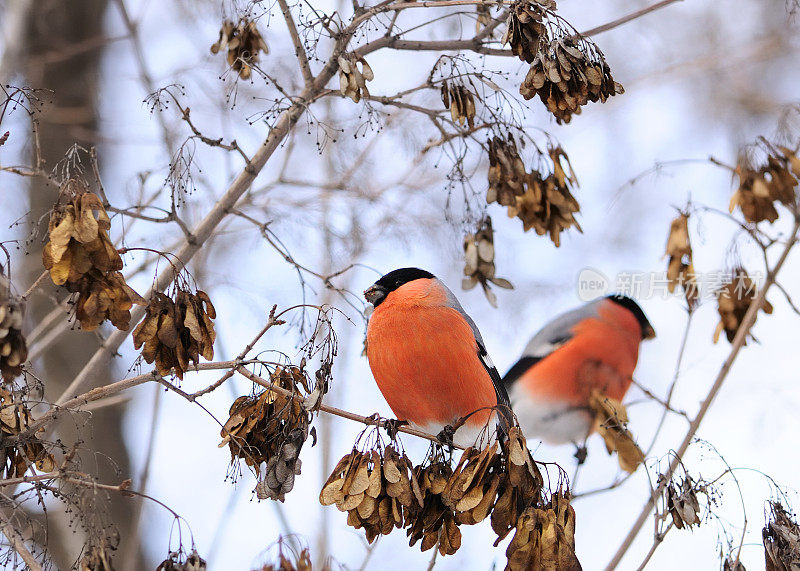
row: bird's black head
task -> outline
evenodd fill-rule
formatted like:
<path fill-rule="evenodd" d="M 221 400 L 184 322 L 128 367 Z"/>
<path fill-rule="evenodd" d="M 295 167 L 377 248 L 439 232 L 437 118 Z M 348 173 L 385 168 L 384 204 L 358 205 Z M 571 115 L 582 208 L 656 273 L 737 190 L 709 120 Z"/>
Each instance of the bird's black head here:
<path fill-rule="evenodd" d="M 641 327 L 643 340 L 654 338 L 656 335 L 653 327 L 648 320 L 642 309 L 632 298 L 619 294 L 608 295 L 607 298 L 628 310 L 635 316 Z"/>
<path fill-rule="evenodd" d="M 429 272 L 416 268 L 400 268 L 388 273 L 375 282 L 371 287 L 367 289 L 364 293 L 365 298 L 376 307 L 385 299 L 388 294 L 405 284 L 418 279 L 428 279 L 436 277 Z"/>

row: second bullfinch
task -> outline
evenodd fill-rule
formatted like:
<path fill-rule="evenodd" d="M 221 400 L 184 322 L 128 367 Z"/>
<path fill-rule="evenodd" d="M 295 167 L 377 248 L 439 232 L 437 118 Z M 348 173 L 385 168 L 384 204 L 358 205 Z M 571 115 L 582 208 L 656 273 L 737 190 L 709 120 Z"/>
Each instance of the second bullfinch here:
<path fill-rule="evenodd" d="M 632 375 L 637 364 L 640 341 L 655 337 L 654 329 L 637 303 L 631 298 L 620 295 L 610 295 L 593 301 L 558 316 L 540 330 L 526 346 L 520 359 L 508 372 L 503 380 L 525 437 L 540 439 L 551 444 L 575 443 L 579 448 L 592 431 L 593 417 L 588 405 L 590 396 L 595 389 L 610 397 L 621 401 L 632 382 Z"/>
<path fill-rule="evenodd" d="M 447 426 L 453 426 L 459 418 L 469 416 L 452 436 L 453 442 L 461 446 L 486 445 L 489 438 L 478 439 L 487 424 L 499 421 L 502 429 L 509 416 L 509 399 L 498 372 L 487 354 L 483 340 L 474 322 L 465 312 L 452 292 L 431 273 L 417 268 L 401 268 L 384 275 L 365 291 L 364 296 L 374 307 L 367 329 L 367 356 L 374 378 L 385 399 L 398 419 L 426 432 L 437 435 Z M 486 434 L 494 431 L 491 424 Z"/>

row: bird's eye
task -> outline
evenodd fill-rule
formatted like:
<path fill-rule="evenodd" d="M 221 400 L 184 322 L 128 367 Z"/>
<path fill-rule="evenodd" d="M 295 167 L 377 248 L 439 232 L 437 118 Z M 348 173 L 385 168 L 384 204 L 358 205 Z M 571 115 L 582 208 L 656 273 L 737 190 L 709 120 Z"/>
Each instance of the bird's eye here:
<path fill-rule="evenodd" d="M 404 283 L 400 280 L 397 280 L 395 283 L 395 287 L 398 288 L 402 286 L 403 284 Z"/>

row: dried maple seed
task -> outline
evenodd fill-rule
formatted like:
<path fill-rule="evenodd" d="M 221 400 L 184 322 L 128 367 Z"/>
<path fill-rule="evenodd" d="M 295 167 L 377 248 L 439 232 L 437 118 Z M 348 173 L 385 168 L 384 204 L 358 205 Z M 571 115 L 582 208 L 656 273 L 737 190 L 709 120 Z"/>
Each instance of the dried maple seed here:
<path fill-rule="evenodd" d="M 524 232 L 533 228 L 539 236 L 548 234 L 556 247 L 560 247 L 560 232 L 574 226 L 578 231 L 582 231 L 574 216 L 581 208 L 571 192 L 578 184 L 567 155 L 561 147 L 548 147 L 548 154 L 553 172 L 545 176 L 535 170 L 525 175 L 525 184 L 521 192 L 517 192 L 513 195 L 514 203 L 508 205 L 508 217 L 518 217 L 522 220 Z M 490 187 L 492 178 L 490 173 Z"/>
<path fill-rule="evenodd" d="M 513 289 L 513 285 L 508 280 L 495 276 L 495 266 L 494 262 L 495 252 L 493 241 L 493 232 L 491 218 L 486 217 L 475 234 L 466 234 L 464 241 L 465 263 L 464 271 L 465 277 L 462 281 L 462 289 L 469 290 L 480 283 L 489 302 L 496 308 L 497 304 L 496 296 L 487 283 L 491 282 L 500 287 L 506 289 Z"/>
<path fill-rule="evenodd" d="M 189 368 L 189 362 L 199 363 L 201 356 L 208 361 L 213 359 L 213 346 L 216 336 L 212 319 L 216 317 L 216 311 L 207 294 L 199 290 L 193 294 L 184 290 L 178 290 L 175 295 L 175 300 L 160 292 L 156 292 L 148 303 L 144 320 L 136 327 L 133 333 L 134 346 L 137 350 L 143 346 L 142 356 L 147 363 L 155 363 L 157 371 L 160 375 L 168 375 L 173 369 L 180 379 Z"/>
<path fill-rule="evenodd" d="M 229 409 L 229 418 L 219 433 L 223 438 L 219 446 L 229 446 L 232 462 L 242 458 L 259 479 L 255 492 L 260 499 L 285 500 L 285 495 L 293 489 L 296 475 L 301 473 L 301 461 L 299 457 L 302 447 L 308 437 L 311 413 L 306 410 L 303 403 L 309 392 L 305 374 L 297 367 L 277 367 L 270 377 L 275 386 L 291 392 L 296 396 L 288 397 L 268 389 L 254 397 L 243 396 L 236 399 Z M 262 473 L 262 463 L 266 464 Z M 324 501 L 321 493 L 320 502 Z"/>
<path fill-rule="evenodd" d="M 589 399 L 589 407 L 595 413 L 595 418 L 593 430 L 597 431 L 604 439 L 607 450 L 609 454 L 616 451 L 620 468 L 632 474 L 644 460 L 644 456 L 627 427 L 628 418 L 625 407 L 620 402 L 605 395 L 595 389 Z"/>
<path fill-rule="evenodd" d="M 718 312 L 720 316 L 720 320 L 714 333 L 713 339 L 714 343 L 718 342 L 721 332 L 725 331 L 728 341 L 732 342 L 751 303 L 758 294 L 758 288 L 744 268 L 738 267 L 731 272 L 731 280 L 717 291 Z M 773 310 L 772 306 L 767 300 L 763 299 L 760 309 L 767 314 L 771 314 Z"/>
<path fill-rule="evenodd" d="M 786 511 L 780 503 L 775 501 L 770 501 L 770 513 L 768 522 L 762 530 L 762 538 L 765 551 L 766 571 L 794 571 L 800 562 L 800 527 L 795 520 L 795 516 Z"/>
<path fill-rule="evenodd" d="M 513 54 L 531 65 L 519 89 L 521 95 L 527 100 L 537 95 L 559 123 L 569 123 L 573 114 L 580 114 L 582 106 L 590 102 L 605 101 L 611 96 L 624 92 L 622 86 L 615 81 L 601 51 L 591 40 L 562 27 L 562 20 L 554 14 L 555 2 L 540 0 L 517 0 L 511 7 L 502 43 L 510 43 Z M 547 29 L 552 27 L 558 30 L 554 38 Z"/>
<path fill-rule="evenodd" d="M 84 184 L 72 178 L 61 187 L 59 201 L 54 208 L 49 223 L 48 241 L 43 250 L 43 264 L 56 285 L 64 286 L 69 292 L 78 293 L 74 304 L 75 315 L 83 330 L 92 331 L 107 319 L 120 330 L 127 330 L 130 320 L 130 310 L 134 304 L 143 304 L 144 300 L 128 285 L 119 271 L 123 268 L 122 259 L 109 238 L 110 220 L 99 198 L 87 190 Z M 65 203 L 60 202 L 65 197 L 70 200 Z"/>
<path fill-rule="evenodd" d="M 219 39 L 210 48 L 211 54 L 216 54 L 220 51 L 227 48 L 227 62 L 236 73 L 243 79 L 249 79 L 252 74 L 252 68 L 259 60 L 259 53 L 263 51 L 266 55 L 270 52 L 268 46 L 258 30 L 255 22 L 246 18 L 243 18 L 236 24 L 229 20 L 224 21 L 219 33 Z"/>
<path fill-rule="evenodd" d="M 23 442 L 9 445 L 5 444 L 0 445 L 0 456 L 4 459 L 0 467 L 0 476 L 7 478 L 22 477 L 32 465 L 41 472 L 52 472 L 55 468 L 55 461 L 53 455 L 47 452 L 41 442 L 33 436 Z M 15 436 L 26 430 L 33 421 L 32 415 L 26 405 L 10 391 L 0 387 L 0 442 L 6 442 L 6 436 Z"/>
<path fill-rule="evenodd" d="M 767 162 L 756 169 L 751 167 L 742 155 L 734 171 L 739 178 L 739 186 L 731 198 L 729 208 L 731 214 L 738 205 L 745 220 L 752 223 L 758 223 L 765 220 L 771 223 L 778 219 L 778 212 L 774 203 L 778 202 L 792 208 L 795 202 L 800 178 L 800 160 L 797 156 L 797 151 L 781 146 L 773 146 L 764 140 L 767 153 Z"/>
<path fill-rule="evenodd" d="M 676 528 L 681 529 L 695 525 L 699 525 L 701 521 L 700 516 L 700 506 L 694 483 L 687 474 L 680 483 L 671 482 L 666 486 L 667 508 L 671 515 Z"/>
<path fill-rule="evenodd" d="M 27 358 L 28 352 L 25 338 L 22 334 L 23 312 L 22 304 L 11 295 L 10 283 L 2 273 L 2 268 L 0 268 L 0 372 L 3 382 L 10 383 L 22 373 L 22 365 Z"/>
<path fill-rule="evenodd" d="M 669 280 L 668 287 L 669 292 L 672 293 L 678 285 L 683 288 L 686 300 L 690 307 L 694 307 L 698 303 L 699 291 L 693 264 L 691 247 L 688 228 L 688 215 L 683 213 L 676 217 L 671 223 L 665 254 L 668 258 L 667 279 Z"/>
<path fill-rule="evenodd" d="M 351 98 L 354 102 L 358 103 L 362 97 L 366 98 L 370 97 L 366 82 L 374 80 L 374 73 L 372 69 L 363 57 L 354 53 L 347 53 L 339 56 L 337 61 L 339 69 L 338 72 L 341 95 Z"/>
<path fill-rule="evenodd" d="M 475 98 L 476 96 L 462 84 L 450 84 L 446 81 L 442 83 L 441 92 L 442 101 L 445 108 L 450 110 L 452 120 L 460 126 L 463 126 L 465 122 L 471 130 L 474 126 L 474 118 L 476 113 Z"/>

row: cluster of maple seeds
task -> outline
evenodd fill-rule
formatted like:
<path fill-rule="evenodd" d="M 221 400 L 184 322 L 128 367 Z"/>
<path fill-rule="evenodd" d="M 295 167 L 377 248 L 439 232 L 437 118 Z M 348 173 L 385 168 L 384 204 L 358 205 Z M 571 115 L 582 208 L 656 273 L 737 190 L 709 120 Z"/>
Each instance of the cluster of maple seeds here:
<path fill-rule="evenodd" d="M 800 527 L 789 512 L 778 502 L 770 500 L 770 517 L 762 532 L 762 539 L 765 550 L 766 571 L 793 571 L 797 568 L 800 561 Z"/>
<path fill-rule="evenodd" d="M 593 430 L 603 437 L 608 453 L 616 452 L 619 464 L 622 469 L 630 473 L 634 473 L 644 459 L 644 455 L 636 443 L 631 433 L 627 428 L 628 419 L 626 409 L 621 402 L 605 395 L 595 389 L 589 399 L 589 408 L 595 415 L 594 426 Z"/>
<path fill-rule="evenodd" d="M 699 291 L 694 270 L 691 245 L 689 235 L 688 225 L 689 215 L 682 213 L 671 222 L 667 243 L 665 255 L 668 259 L 667 275 L 669 292 L 673 293 L 677 286 L 682 286 L 685 297 L 690 307 L 694 307 L 698 301 Z"/>
<path fill-rule="evenodd" d="M 470 128 L 474 128 L 474 118 L 476 113 L 475 96 L 462 84 L 450 84 L 446 81 L 443 81 L 441 89 L 441 99 L 445 109 L 450 109 L 452 121 L 462 126 L 466 123 Z"/>
<path fill-rule="evenodd" d="M 574 553 L 574 517 L 567 496 L 554 496 L 549 505 L 543 499 L 543 478 L 532 458 L 518 427 L 512 427 L 503 443 L 496 442 L 482 450 L 471 447 L 465 450 L 455 468 L 437 454 L 426 463 L 415 468 L 405 454 L 400 455 L 392 445 L 363 452 L 355 449 L 341 459 L 322 488 L 319 501 L 324 505 L 336 504 L 339 509 L 348 512 L 348 524 L 356 528 L 364 528 L 368 542 L 372 542 L 378 535 L 391 533 L 393 529 L 405 527 L 411 547 L 421 540 L 421 549 L 425 551 L 437 546 L 441 555 L 455 554 L 461 544 L 460 525 L 474 525 L 491 516 L 491 525 L 498 537 L 495 546 L 513 530 L 517 532 L 507 551 L 508 570 L 529 569 L 528 563 L 550 549 L 564 556 L 563 561 L 576 561 Z M 531 523 L 531 509 L 542 511 L 542 520 Z M 543 532 L 543 523 L 556 522 L 551 539 L 549 527 Z M 542 532 L 549 539 L 541 542 Z"/>
<path fill-rule="evenodd" d="M 236 24 L 229 20 L 224 21 L 219 33 L 219 39 L 210 48 L 211 54 L 217 54 L 220 50 L 227 49 L 227 63 L 243 79 L 249 79 L 252 74 L 252 66 L 259 61 L 259 54 L 262 50 L 266 55 L 270 52 L 268 46 L 258 30 L 255 21 L 243 18 Z"/>
<path fill-rule="evenodd" d="M 214 356 L 213 346 L 216 336 L 212 319 L 216 318 L 216 311 L 207 294 L 199 290 L 193 294 L 183 289 L 176 289 L 175 300 L 163 293 L 156 291 L 147 304 L 145 317 L 134 330 L 133 335 L 134 346 L 137 350 L 143 347 L 142 356 L 147 363 L 155 363 L 157 372 L 161 375 L 168 375 L 172 370 L 181 379 L 189 367 L 189 362 L 199 363 L 200 356 L 210 361 Z"/>
<path fill-rule="evenodd" d="M 756 223 L 766 220 L 771 223 L 778 219 L 775 201 L 789 207 L 794 207 L 798 182 L 800 178 L 800 159 L 797 155 L 797 150 L 792 150 L 781 146 L 773 147 L 769 144 L 766 164 L 754 169 L 747 166 L 743 160 L 739 161 L 735 170 L 739 180 L 739 186 L 730 200 L 729 209 L 731 214 L 738 205 L 746 221 Z"/>
<path fill-rule="evenodd" d="M 547 234 L 556 246 L 560 246 L 560 235 L 562 231 L 574 226 L 578 231 L 582 231 L 574 215 L 580 210 L 580 206 L 572 194 L 572 189 L 577 186 L 577 180 L 564 150 L 559 146 L 550 146 L 547 151 L 553 171 L 545 176 L 537 170 L 527 172 L 520 157 L 513 136 L 509 135 L 506 140 L 495 136 L 489 142 L 489 189 L 487 193 L 487 203 L 495 202 L 508 207 L 508 216 L 521 218 L 524 231 L 534 229 L 539 236 Z"/>
<path fill-rule="evenodd" d="M 568 571 L 581 571 L 581 566 L 575 554 L 575 514 L 567 494 L 558 491 L 552 495 L 548 505 L 542 508 L 528 507 L 522 514 L 517 522 L 516 533 L 507 549 L 508 563 L 506 569 L 525 570 L 534 569 Z"/>
<path fill-rule="evenodd" d="M 305 374 L 298 366 L 276 367 L 270 377 L 274 386 L 293 392 L 293 396 L 287 396 L 268 389 L 255 397 L 243 396 L 236 399 L 230 408 L 230 416 L 220 433 L 223 439 L 219 446 L 229 445 L 232 462 L 241 459 L 254 471 L 259 482 L 255 490 L 259 498 L 284 501 L 285 495 L 293 489 L 295 478 L 301 471 L 300 451 L 309 434 L 311 414 L 305 409 L 301 389 L 306 395 L 310 392 Z M 262 475 L 261 463 L 266 464 Z"/>
<path fill-rule="evenodd" d="M 464 238 L 465 265 L 464 270 L 465 277 L 462 281 L 462 289 L 470 290 L 480 283 L 490 303 L 496 307 L 497 303 L 496 295 L 489 289 L 488 281 L 500 287 L 506 289 L 513 289 L 513 285 L 507 280 L 495 276 L 495 250 L 493 242 L 493 231 L 491 218 L 487 217 L 481 224 L 477 232 L 468 234 Z"/>
<path fill-rule="evenodd" d="M 370 95 L 366 82 L 374 80 L 374 73 L 372 69 L 363 57 L 354 53 L 343 54 L 338 57 L 338 74 L 341 94 L 352 99 L 357 104 L 363 97 L 368 99 Z M 361 64 L 361 70 L 357 65 Z"/>
<path fill-rule="evenodd" d="M 40 472 L 51 472 L 55 467 L 54 457 L 46 451 L 41 442 L 33 436 L 23 442 L 12 444 L 3 444 L 0 448 L 0 457 L 3 461 L 0 465 L 0 475 L 5 478 L 22 477 L 33 463 Z M 15 398 L 13 392 L 0 387 L 0 440 L 4 441 L 7 436 L 15 436 L 26 430 L 32 421 L 32 417 L 30 412 L 23 402 Z"/>
<path fill-rule="evenodd" d="M 537 95 L 559 123 L 569 123 L 573 114 L 580 114 L 582 106 L 590 102 L 604 102 L 610 97 L 624 92 L 622 86 L 613 79 L 610 68 L 596 45 L 576 32 L 569 34 L 559 27 L 560 21 L 554 13 L 556 3 L 551 0 L 517 0 L 510 11 L 503 43 L 510 43 L 513 54 L 531 65 L 527 74 L 520 87 L 520 93 L 527 101 Z M 553 27 L 558 37 L 550 38 L 549 27 Z"/>
<path fill-rule="evenodd" d="M 713 342 L 717 342 L 723 330 L 729 342 L 732 342 L 751 303 L 758 294 L 758 289 L 746 270 L 742 267 L 737 267 L 731 273 L 731 281 L 722 286 L 717 292 L 718 312 L 720 316 L 720 320 L 714 333 Z M 773 311 L 773 307 L 767 300 L 763 298 L 760 309 L 770 315 Z"/>
<path fill-rule="evenodd" d="M 701 524 L 700 513 L 700 505 L 695 484 L 687 473 L 681 482 L 670 481 L 666 488 L 667 507 L 676 528 L 681 529 Z"/>
<path fill-rule="evenodd" d="M 70 197 L 69 202 L 56 204 L 50 217 L 48 241 L 43 250 L 43 263 L 54 283 L 78 295 L 75 304 L 75 315 L 84 330 L 93 331 L 107 318 L 118 329 L 125 330 L 129 327 L 132 304 L 142 304 L 143 300 L 126 282 L 120 271 L 123 266 L 122 259 L 109 238 L 110 220 L 100 200 L 95 194 L 88 192 L 83 184 L 73 179 L 64 184 L 60 193 L 60 197 Z"/>
<path fill-rule="evenodd" d="M 157 566 L 156 571 L 205 571 L 207 567 L 206 561 L 199 555 L 195 548 L 187 554 L 183 552 L 170 552 L 169 556 Z"/>
<path fill-rule="evenodd" d="M 11 297 L 10 285 L 4 275 L 0 274 L 0 372 L 3 382 L 9 383 L 22 373 L 22 365 L 27 358 L 27 342 L 22 334 L 23 313 L 21 304 Z"/>
<path fill-rule="evenodd" d="M 266 563 L 259 567 L 253 571 L 312 571 L 312 565 L 310 551 L 306 546 L 298 550 L 286 545 L 283 537 L 280 537 L 276 543 L 278 547 L 277 560 L 273 563 Z M 329 565 L 325 565 L 323 569 L 329 569 Z"/>

